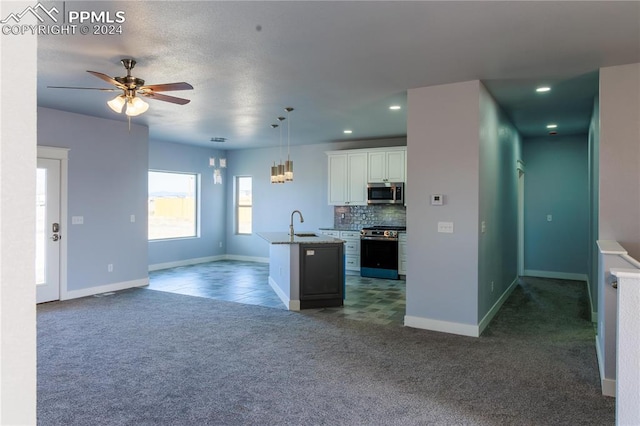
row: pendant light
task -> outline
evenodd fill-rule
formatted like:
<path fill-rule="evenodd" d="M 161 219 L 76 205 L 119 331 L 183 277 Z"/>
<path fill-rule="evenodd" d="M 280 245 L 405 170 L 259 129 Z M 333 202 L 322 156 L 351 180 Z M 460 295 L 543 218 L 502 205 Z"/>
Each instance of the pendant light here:
<path fill-rule="evenodd" d="M 285 168 L 284 175 L 286 181 L 293 181 L 293 162 L 290 158 L 290 118 L 289 113 L 295 109 L 291 107 L 288 107 L 284 109 L 287 113 L 288 122 L 287 137 L 287 159 L 285 163 Z"/>
<path fill-rule="evenodd" d="M 277 183 L 281 184 L 285 183 L 285 167 L 282 161 L 282 128 L 280 125 L 280 142 L 279 146 L 280 156 L 280 161 L 277 167 L 278 174 L 277 175 Z M 277 118 L 280 123 L 285 120 L 285 117 L 278 117 Z"/>
<path fill-rule="evenodd" d="M 274 162 L 270 169 L 271 170 L 270 175 L 270 183 L 274 184 L 279 182 L 278 181 L 278 167 L 277 167 L 275 162 Z M 277 124 L 273 124 L 270 126 L 274 129 L 279 127 L 279 125 Z"/>

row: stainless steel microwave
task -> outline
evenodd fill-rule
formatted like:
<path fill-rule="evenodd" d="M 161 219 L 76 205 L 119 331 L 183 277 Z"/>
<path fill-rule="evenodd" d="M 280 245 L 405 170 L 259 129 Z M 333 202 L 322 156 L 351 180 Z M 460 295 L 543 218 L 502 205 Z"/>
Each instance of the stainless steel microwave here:
<path fill-rule="evenodd" d="M 404 183 L 400 182 L 398 183 L 369 183 L 367 187 L 367 204 L 404 204 Z"/>

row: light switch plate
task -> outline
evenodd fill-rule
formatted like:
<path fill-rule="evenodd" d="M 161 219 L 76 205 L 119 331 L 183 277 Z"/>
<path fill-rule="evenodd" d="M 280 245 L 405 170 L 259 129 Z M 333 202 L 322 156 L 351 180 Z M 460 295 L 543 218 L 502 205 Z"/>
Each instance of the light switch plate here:
<path fill-rule="evenodd" d="M 72 225 L 82 225 L 84 220 L 83 216 L 72 216 Z"/>
<path fill-rule="evenodd" d="M 438 232 L 441 233 L 454 233 L 454 223 L 452 222 L 438 222 Z"/>

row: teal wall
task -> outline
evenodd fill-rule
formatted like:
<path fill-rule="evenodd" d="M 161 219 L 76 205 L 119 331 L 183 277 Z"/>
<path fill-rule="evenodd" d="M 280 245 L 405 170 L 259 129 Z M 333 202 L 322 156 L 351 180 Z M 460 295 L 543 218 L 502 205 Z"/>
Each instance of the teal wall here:
<path fill-rule="evenodd" d="M 295 222 L 295 230 L 308 231 L 316 231 L 321 227 L 332 227 L 334 223 L 334 207 L 329 205 L 327 196 L 328 178 L 328 168 L 326 151 L 335 150 L 372 148 L 387 146 L 406 146 L 406 138 L 393 138 L 391 139 L 365 140 L 342 142 L 318 143 L 290 147 L 291 158 L 294 162 L 294 181 L 279 185 L 270 183 L 270 166 L 280 158 L 279 147 L 236 150 L 227 150 L 226 213 L 227 218 L 226 229 L 227 254 L 236 257 L 261 260 L 269 257 L 269 244 L 255 233 L 274 231 L 288 231 L 292 211 L 297 209 L 303 213 L 304 223 Z M 253 176 L 253 235 L 239 235 L 235 233 L 234 176 Z"/>
<path fill-rule="evenodd" d="M 518 160 L 522 160 L 522 143 L 520 135 L 490 94 L 481 85 L 480 98 L 479 206 L 479 220 L 480 234 L 478 242 L 478 321 L 480 322 L 517 278 L 517 245 L 518 241 L 517 228 L 517 201 L 518 197 L 517 166 Z M 482 233 L 482 222 L 486 224 Z"/>
<path fill-rule="evenodd" d="M 597 320 L 598 282 L 598 259 L 599 253 L 597 242 L 599 235 L 598 229 L 599 225 L 598 213 L 599 207 L 599 140 L 600 136 L 599 105 L 599 97 L 595 96 L 592 116 L 590 122 L 588 138 L 589 174 L 589 206 L 590 214 L 589 218 L 588 277 L 590 303 L 593 321 Z"/>
<path fill-rule="evenodd" d="M 526 165 L 525 184 L 525 275 L 540 276 L 548 275 L 563 278 L 585 279 L 588 272 L 589 241 L 588 140 L 587 135 L 581 136 L 561 137 L 555 136 L 524 140 L 524 161 Z M 547 215 L 552 215 L 552 221 L 547 221 Z"/>
<path fill-rule="evenodd" d="M 209 167 L 209 158 L 214 157 L 218 163 L 219 158 L 226 156 L 223 151 L 211 148 L 193 146 L 177 143 L 150 141 L 149 148 L 148 169 L 177 172 L 196 173 L 200 175 L 200 195 L 199 202 L 200 234 L 198 238 L 192 238 L 152 241 L 148 242 L 148 265 L 155 265 L 224 255 L 226 251 L 226 212 L 224 207 L 226 192 L 226 185 L 213 185 L 213 168 Z M 223 181 L 227 179 L 226 169 L 222 169 Z"/>
<path fill-rule="evenodd" d="M 63 238 L 67 238 L 67 290 L 71 292 L 78 291 L 82 294 L 94 287 L 146 280 L 148 276 L 147 263 L 147 179 L 148 157 L 148 128 L 133 122 L 130 129 L 126 122 L 99 118 L 39 107 L 37 113 L 38 145 L 69 148 L 68 175 L 68 215 L 66 224 L 62 224 Z M 81 216 L 85 219 L 83 225 L 71 224 L 71 216 Z M 113 272 L 108 272 L 107 264 L 114 264 Z M 135 216 L 135 222 L 130 221 L 131 214 Z"/>

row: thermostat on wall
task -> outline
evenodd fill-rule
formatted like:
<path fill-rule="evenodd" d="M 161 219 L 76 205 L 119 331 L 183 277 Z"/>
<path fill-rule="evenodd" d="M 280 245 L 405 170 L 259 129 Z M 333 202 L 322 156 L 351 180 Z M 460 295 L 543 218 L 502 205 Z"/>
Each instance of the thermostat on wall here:
<path fill-rule="evenodd" d="M 443 199 L 445 197 L 441 194 L 432 194 L 431 197 L 431 205 L 443 205 Z"/>

